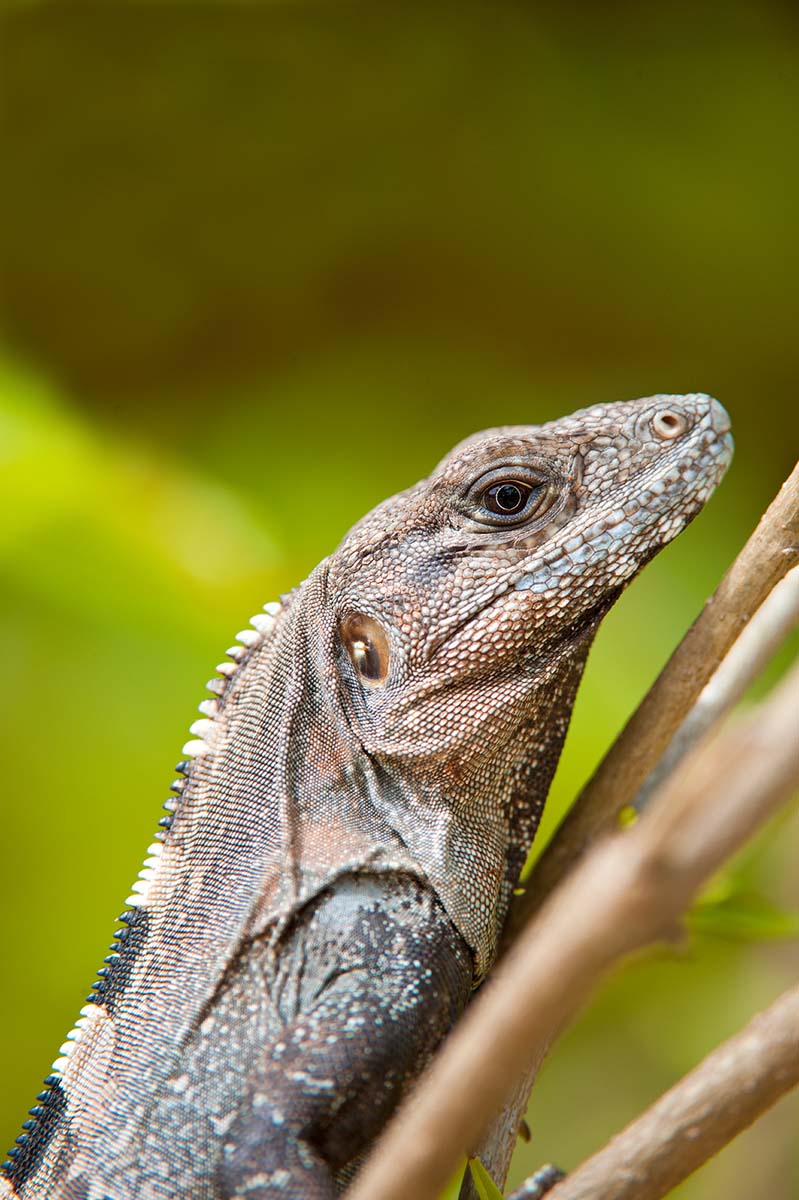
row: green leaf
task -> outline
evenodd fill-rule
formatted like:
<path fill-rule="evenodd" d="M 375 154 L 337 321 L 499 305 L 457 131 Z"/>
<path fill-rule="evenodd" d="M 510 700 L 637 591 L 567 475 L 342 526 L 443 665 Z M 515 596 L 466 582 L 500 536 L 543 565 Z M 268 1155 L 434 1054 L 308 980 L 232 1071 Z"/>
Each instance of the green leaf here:
<path fill-rule="evenodd" d="M 503 1200 L 502 1194 L 493 1181 L 479 1158 L 469 1158 L 469 1168 L 480 1200 Z"/>

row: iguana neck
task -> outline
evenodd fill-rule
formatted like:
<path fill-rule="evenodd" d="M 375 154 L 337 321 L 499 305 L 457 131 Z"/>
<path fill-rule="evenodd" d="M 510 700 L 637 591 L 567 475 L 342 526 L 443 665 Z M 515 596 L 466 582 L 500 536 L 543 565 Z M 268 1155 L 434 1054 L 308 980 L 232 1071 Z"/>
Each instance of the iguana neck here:
<path fill-rule="evenodd" d="M 208 1011 L 230 965 L 256 937 L 276 943 L 288 923 L 337 876 L 350 871 L 414 871 L 415 864 L 363 787 L 359 749 L 323 683 L 325 660 L 317 615 L 324 596 L 324 563 L 296 591 L 280 613 L 269 636 L 252 646 L 229 678 L 212 718 L 201 723 L 204 748 L 197 747 L 168 833 L 131 914 L 130 930 L 86 1014 L 85 1028 L 103 1026 L 107 1032 L 104 1055 L 98 1053 L 96 1037 L 91 1061 L 82 1054 L 82 1037 L 64 1067 L 62 1085 L 67 1094 L 81 1086 L 82 1072 L 103 1068 L 122 1095 L 135 1079 L 154 1093 L 179 1068 L 181 1047 Z M 124 1142 L 124 1124 L 136 1127 L 137 1113 L 127 1112 L 109 1123 L 116 1153 Z"/>

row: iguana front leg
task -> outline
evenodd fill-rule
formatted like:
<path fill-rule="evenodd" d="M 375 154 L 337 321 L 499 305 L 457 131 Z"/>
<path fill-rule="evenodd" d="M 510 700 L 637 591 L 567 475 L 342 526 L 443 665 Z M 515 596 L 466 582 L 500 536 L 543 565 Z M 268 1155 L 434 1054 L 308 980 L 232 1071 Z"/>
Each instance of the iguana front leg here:
<path fill-rule="evenodd" d="M 263 1050 L 246 1101 L 224 1139 L 219 1177 L 221 1198 L 246 1197 L 256 1200 L 327 1200 L 339 1194 L 347 1169 L 376 1134 L 464 1006 L 472 984 L 472 956 L 431 891 L 410 877 L 366 875 L 343 877 L 299 917 L 279 947 L 275 983 L 283 1018 L 290 1017 L 275 1040 Z"/>

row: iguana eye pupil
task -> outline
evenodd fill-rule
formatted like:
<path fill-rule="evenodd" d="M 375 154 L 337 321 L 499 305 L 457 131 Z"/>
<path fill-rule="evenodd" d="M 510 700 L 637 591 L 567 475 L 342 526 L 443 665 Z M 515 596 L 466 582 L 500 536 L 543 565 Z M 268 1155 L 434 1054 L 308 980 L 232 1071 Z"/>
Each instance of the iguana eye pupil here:
<path fill-rule="evenodd" d="M 381 672 L 380 658 L 376 649 L 371 642 L 364 640 L 358 640 L 352 643 L 351 652 L 353 661 L 362 675 L 371 680 L 379 679 Z"/>
<path fill-rule="evenodd" d="M 388 673 L 390 654 L 387 636 L 382 627 L 373 618 L 360 614 L 353 614 L 344 620 L 341 627 L 341 637 L 355 670 L 363 681 L 372 686 L 383 683 Z"/>
<path fill-rule="evenodd" d="M 525 506 L 532 489 L 527 485 L 513 481 L 509 481 L 497 484 L 487 489 L 484 495 L 484 504 L 491 512 L 501 515 L 513 515 L 519 513 Z"/>

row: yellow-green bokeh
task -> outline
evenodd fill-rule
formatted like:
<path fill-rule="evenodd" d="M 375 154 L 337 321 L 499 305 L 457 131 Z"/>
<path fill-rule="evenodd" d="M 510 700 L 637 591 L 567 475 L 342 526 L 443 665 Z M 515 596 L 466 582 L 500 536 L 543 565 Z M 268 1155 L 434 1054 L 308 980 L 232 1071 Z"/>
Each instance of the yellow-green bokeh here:
<path fill-rule="evenodd" d="M 791 4 L 283 4 L 16 5 L 3 9 L 3 299 L 6 348 L 0 366 L 0 731 L 3 807 L 0 1141 L 10 1143 L 88 989 L 147 845 L 204 682 L 235 632 L 263 602 L 297 582 L 369 506 L 424 474 L 459 437 L 489 424 L 541 421 L 590 403 L 662 391 L 712 390 L 731 411 L 738 450 L 731 472 L 703 516 L 637 580 L 608 620 L 594 650 L 545 822 L 551 828 L 720 576 L 797 457 L 798 20 Z M 519 1150 L 514 1179 L 546 1159 L 571 1167 L 795 978 L 799 950 L 766 902 L 783 912 L 799 905 L 797 818 L 790 814 L 764 834 L 717 888 L 685 951 L 646 956 L 613 978 L 551 1056 L 531 1105 L 532 1144 Z M 685 1200 L 791 1199 L 797 1187 L 796 1100 L 786 1102 L 677 1192 Z"/>

